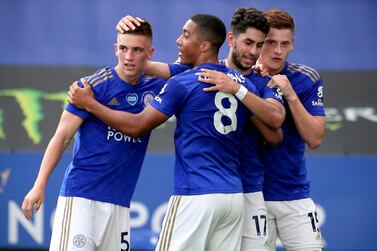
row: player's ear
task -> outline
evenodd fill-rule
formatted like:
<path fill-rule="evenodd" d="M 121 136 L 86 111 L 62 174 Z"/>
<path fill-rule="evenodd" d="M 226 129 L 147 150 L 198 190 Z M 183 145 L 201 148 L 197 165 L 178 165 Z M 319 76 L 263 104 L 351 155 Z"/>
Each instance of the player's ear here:
<path fill-rule="evenodd" d="M 150 60 L 152 57 L 154 53 L 154 49 L 155 50 L 152 46 L 148 51 L 147 56 L 147 60 Z"/>
<path fill-rule="evenodd" d="M 211 47 L 211 43 L 207 41 L 203 41 L 202 43 L 201 41 L 200 50 L 202 52 L 206 52 L 210 50 L 212 46 Z"/>
<path fill-rule="evenodd" d="M 232 48 L 234 41 L 234 34 L 232 32 L 228 32 L 227 37 L 227 42 L 230 48 L 231 46 Z"/>

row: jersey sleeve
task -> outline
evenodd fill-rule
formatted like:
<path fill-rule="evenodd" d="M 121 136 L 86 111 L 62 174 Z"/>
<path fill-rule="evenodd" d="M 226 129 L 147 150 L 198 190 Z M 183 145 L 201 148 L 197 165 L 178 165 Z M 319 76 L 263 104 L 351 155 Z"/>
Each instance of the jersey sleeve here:
<path fill-rule="evenodd" d="M 83 119 L 84 120 L 88 118 L 91 114 L 84 109 L 81 109 L 77 107 L 70 103 L 68 103 L 65 108 L 65 110 Z M 99 101 L 100 94 L 104 92 L 103 91 L 100 84 L 95 87 L 92 87 L 93 92 L 96 100 Z M 83 85 L 80 80 L 77 84 L 81 87 L 83 87 Z M 88 80 L 87 77 L 84 79 Z"/>
<path fill-rule="evenodd" d="M 261 77 L 259 78 L 255 78 L 254 77 L 253 82 L 256 81 L 256 86 L 260 86 L 263 87 L 259 90 L 260 94 L 260 97 L 264 99 L 270 98 L 274 99 L 280 103 L 282 104 L 284 103 L 283 98 L 283 96 L 281 90 L 278 88 L 271 88 L 267 86 L 268 82 L 272 79 L 268 77 Z"/>
<path fill-rule="evenodd" d="M 267 86 L 265 86 L 261 91 L 261 97 L 264 99 L 270 98 L 275 100 L 282 104 L 284 103 L 283 98 L 283 96 L 281 90 L 278 88 L 271 88 Z"/>
<path fill-rule="evenodd" d="M 242 84 L 251 92 L 259 96 L 260 96 L 260 94 L 257 89 L 256 87 L 249 79 L 245 78 L 245 80 Z"/>
<path fill-rule="evenodd" d="M 163 87 L 158 95 L 154 99 L 150 104 L 153 107 L 170 117 L 179 111 L 184 103 L 189 92 L 181 83 L 172 78 L 167 81 L 167 82 Z"/>
<path fill-rule="evenodd" d="M 173 64 L 169 64 L 170 76 L 172 77 L 181 73 L 187 70 L 192 68 L 191 66 L 178 63 L 171 63 Z"/>
<path fill-rule="evenodd" d="M 325 113 L 323 103 L 323 84 L 321 79 L 318 81 L 313 85 L 311 87 L 305 94 L 302 100 L 302 102 L 307 111 L 313 116 L 325 116 Z"/>
<path fill-rule="evenodd" d="M 248 90 L 249 91 L 255 94 L 255 95 L 260 96 L 260 94 L 257 89 L 255 85 L 248 79 L 246 78 L 244 83 L 242 83 Z M 246 113 L 247 117 L 252 117 L 254 114 L 251 110 L 247 109 Z"/>

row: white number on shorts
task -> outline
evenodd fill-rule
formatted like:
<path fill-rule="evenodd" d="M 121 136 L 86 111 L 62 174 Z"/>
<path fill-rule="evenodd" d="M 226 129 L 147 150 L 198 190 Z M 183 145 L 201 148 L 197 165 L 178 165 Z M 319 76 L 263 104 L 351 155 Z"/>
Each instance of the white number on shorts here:
<path fill-rule="evenodd" d="M 215 98 L 215 105 L 218 109 L 218 110 L 214 115 L 214 126 L 216 130 L 220 133 L 225 135 L 233 131 L 236 131 L 237 127 L 237 119 L 236 112 L 238 105 L 236 98 L 233 95 L 221 92 L 217 92 Z M 229 125 L 224 125 L 221 120 L 223 116 L 227 117 L 231 120 L 231 124 Z M 222 100 L 226 98 L 229 100 L 230 104 L 230 108 L 225 108 L 222 104 Z"/>
<path fill-rule="evenodd" d="M 313 212 L 309 212 L 311 213 L 308 213 L 308 217 L 312 220 L 311 221 L 313 232 L 320 232 L 319 226 L 318 228 L 317 226 L 319 223 L 317 212 L 314 212 L 314 215 Z"/>
<path fill-rule="evenodd" d="M 129 251 L 129 243 L 127 239 L 128 232 L 122 232 L 121 235 L 121 251 Z M 123 248 L 124 247 L 126 248 Z"/>
<path fill-rule="evenodd" d="M 264 236 L 266 236 L 267 219 L 266 215 L 260 215 L 258 218 L 258 215 L 253 216 L 252 218 L 255 222 L 255 223 L 257 234 L 259 237 L 261 234 L 260 223 L 258 222 L 262 221 L 262 219 L 264 220 L 263 233 Z M 260 218 L 261 220 L 258 219 Z"/>

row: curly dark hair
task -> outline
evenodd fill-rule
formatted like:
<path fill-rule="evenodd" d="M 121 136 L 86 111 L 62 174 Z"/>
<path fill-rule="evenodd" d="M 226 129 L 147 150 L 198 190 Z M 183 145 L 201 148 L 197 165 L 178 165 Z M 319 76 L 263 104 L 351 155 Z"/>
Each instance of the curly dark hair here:
<path fill-rule="evenodd" d="M 252 7 L 248 8 L 240 8 L 235 11 L 233 15 L 230 27 L 232 32 L 236 35 L 238 35 L 245 32 L 249 28 L 254 28 L 266 34 L 269 32 L 270 27 L 265 16 L 264 12 L 258 10 L 255 8 Z"/>

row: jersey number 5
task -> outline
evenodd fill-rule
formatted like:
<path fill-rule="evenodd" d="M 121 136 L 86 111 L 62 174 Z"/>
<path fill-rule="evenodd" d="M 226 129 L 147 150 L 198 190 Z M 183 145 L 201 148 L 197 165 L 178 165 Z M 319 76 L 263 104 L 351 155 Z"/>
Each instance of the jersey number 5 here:
<path fill-rule="evenodd" d="M 121 232 L 121 251 L 128 251 L 130 250 L 128 239 L 127 241 L 128 232 Z"/>
<path fill-rule="evenodd" d="M 237 119 L 236 112 L 238 105 L 236 98 L 233 95 L 221 92 L 217 92 L 215 96 L 215 105 L 218 109 L 218 111 L 214 113 L 214 126 L 216 130 L 220 133 L 225 135 L 233 131 L 236 131 L 237 127 Z M 229 125 L 224 125 L 222 121 L 222 120 L 223 115 L 229 118 L 231 122 Z M 224 107 L 222 102 L 224 99 L 228 99 L 230 104 L 230 105 L 229 109 Z"/>

